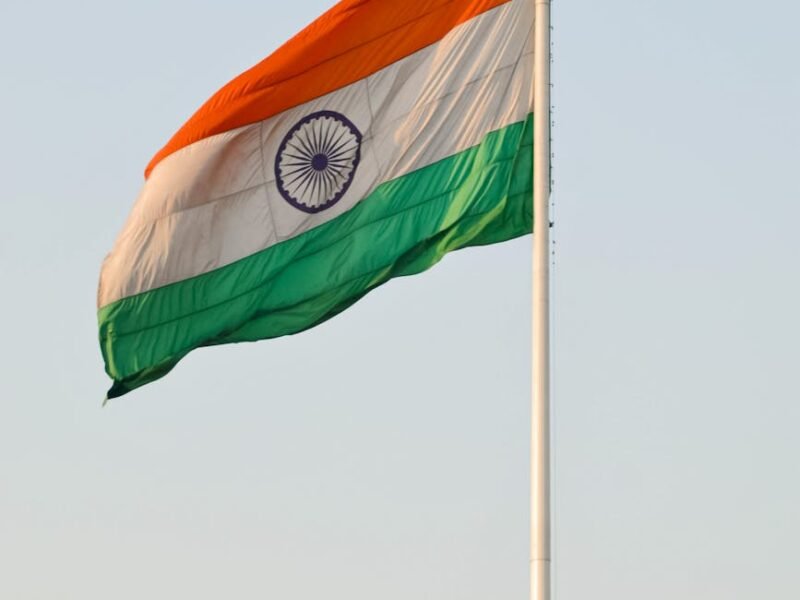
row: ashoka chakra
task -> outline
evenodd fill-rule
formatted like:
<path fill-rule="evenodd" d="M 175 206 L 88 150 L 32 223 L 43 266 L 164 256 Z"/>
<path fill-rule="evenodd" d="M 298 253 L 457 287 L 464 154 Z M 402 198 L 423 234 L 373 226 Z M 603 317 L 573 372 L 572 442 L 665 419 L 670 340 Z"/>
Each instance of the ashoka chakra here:
<path fill-rule="evenodd" d="M 362 135 L 351 121 L 335 111 L 320 111 L 307 116 L 297 123 L 287 134 L 280 146 L 275 161 L 275 172 L 278 190 L 285 200 L 300 210 L 309 213 L 316 213 L 331 207 L 343 197 L 353 180 L 360 158 Z"/>

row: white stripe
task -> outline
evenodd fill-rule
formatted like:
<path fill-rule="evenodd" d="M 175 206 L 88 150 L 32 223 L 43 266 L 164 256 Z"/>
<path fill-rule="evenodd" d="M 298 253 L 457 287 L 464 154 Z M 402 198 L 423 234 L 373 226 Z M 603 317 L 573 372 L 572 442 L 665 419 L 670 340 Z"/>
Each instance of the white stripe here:
<path fill-rule="evenodd" d="M 201 140 L 166 157 L 153 169 L 114 247 L 103 265 L 98 296 L 98 306 L 219 268 L 325 223 L 348 211 L 384 181 L 391 180 L 474 146 L 489 132 L 524 119 L 532 107 L 532 12 L 529 0 L 513 0 L 455 28 L 439 42 L 401 60 L 363 80 L 263 121 Z M 333 110 L 347 116 L 363 134 L 362 157 L 353 182 L 343 199 L 327 210 L 314 214 L 302 212 L 284 200 L 277 190 L 274 172 L 275 156 L 286 133 L 303 117 L 319 110 Z"/>

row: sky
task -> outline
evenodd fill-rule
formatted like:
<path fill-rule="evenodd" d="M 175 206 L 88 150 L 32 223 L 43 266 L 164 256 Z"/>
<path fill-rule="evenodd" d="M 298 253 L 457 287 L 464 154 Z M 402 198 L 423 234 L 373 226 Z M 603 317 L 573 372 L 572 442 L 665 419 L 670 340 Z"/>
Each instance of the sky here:
<path fill-rule="evenodd" d="M 335 319 L 296 337 L 196 351 L 166 378 L 100 408 L 108 383 L 97 344 L 95 297 L 100 264 L 129 212 L 150 157 L 213 91 L 265 56 L 332 4 L 330 0 L 74 2 L 4 0 L 0 7 L 0 161 L 5 192 L 0 208 L 0 597 L 18 600 L 326 598 L 360 600 L 525 598 L 528 592 L 528 472 L 530 368 L 530 238 L 454 253 L 425 274 L 390 282 Z M 800 221 L 798 7 L 789 2 L 619 0 L 613 3 L 556 1 L 553 8 L 554 305 L 554 586 L 558 600 L 793 599 L 800 597 L 796 560 L 800 523 L 800 385 L 798 379 Z"/>

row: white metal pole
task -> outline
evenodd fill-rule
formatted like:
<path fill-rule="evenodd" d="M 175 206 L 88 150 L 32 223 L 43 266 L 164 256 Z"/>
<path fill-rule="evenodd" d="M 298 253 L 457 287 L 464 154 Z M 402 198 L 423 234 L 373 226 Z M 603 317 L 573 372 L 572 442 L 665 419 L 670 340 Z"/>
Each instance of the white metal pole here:
<path fill-rule="evenodd" d="M 533 0 L 535 5 L 534 44 L 534 111 L 533 207 L 534 221 L 533 231 L 532 382 L 531 472 L 531 562 L 530 566 L 531 600 L 551 600 L 551 522 L 550 499 L 550 348 L 549 275 L 550 253 L 549 230 L 550 226 L 549 205 L 551 175 L 550 170 L 550 10 L 551 0 Z"/>

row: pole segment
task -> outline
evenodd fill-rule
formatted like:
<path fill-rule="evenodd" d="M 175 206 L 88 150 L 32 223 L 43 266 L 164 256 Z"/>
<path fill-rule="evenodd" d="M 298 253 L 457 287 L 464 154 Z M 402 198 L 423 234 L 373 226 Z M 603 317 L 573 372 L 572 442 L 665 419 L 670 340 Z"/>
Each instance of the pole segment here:
<path fill-rule="evenodd" d="M 531 561 L 530 566 L 531 600 L 551 600 L 551 521 L 550 498 L 550 344 L 549 275 L 550 253 L 549 231 L 550 227 L 549 203 L 551 175 L 550 170 L 550 10 L 551 0 L 533 0 L 535 5 L 534 44 L 534 108 L 533 211 L 534 217 L 533 234 L 532 379 L 531 474 Z"/>

